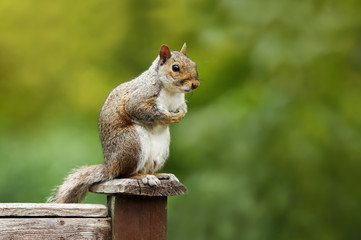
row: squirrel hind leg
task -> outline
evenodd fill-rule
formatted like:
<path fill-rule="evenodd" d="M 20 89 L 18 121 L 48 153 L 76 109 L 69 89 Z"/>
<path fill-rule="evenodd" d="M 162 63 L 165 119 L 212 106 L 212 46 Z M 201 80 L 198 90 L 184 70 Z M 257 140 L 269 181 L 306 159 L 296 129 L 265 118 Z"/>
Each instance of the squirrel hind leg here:
<path fill-rule="evenodd" d="M 106 177 L 110 179 L 120 177 L 126 177 L 130 175 L 135 172 L 139 161 L 141 150 L 139 143 L 139 137 L 135 131 L 128 131 L 123 129 L 122 131 L 117 132 L 113 134 L 111 138 L 104 139 L 102 143 L 105 161 L 104 164 L 104 172 Z"/>

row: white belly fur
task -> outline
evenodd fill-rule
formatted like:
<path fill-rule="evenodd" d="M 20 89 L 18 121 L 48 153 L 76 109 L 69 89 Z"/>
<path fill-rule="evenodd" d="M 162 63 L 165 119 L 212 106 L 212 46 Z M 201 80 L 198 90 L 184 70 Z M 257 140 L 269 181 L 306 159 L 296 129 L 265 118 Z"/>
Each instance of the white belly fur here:
<path fill-rule="evenodd" d="M 169 148 L 170 138 L 169 129 L 168 125 L 160 125 L 156 126 L 151 129 L 138 125 L 135 128 L 137 132 L 140 136 L 141 142 L 140 140 L 141 148 L 141 154 L 136 171 L 136 173 L 143 173 L 152 174 L 163 166 L 169 154 Z"/>
<path fill-rule="evenodd" d="M 184 93 L 169 93 L 169 92 L 165 90 L 161 90 L 159 95 L 156 101 L 156 103 L 158 107 L 163 108 L 170 112 L 175 112 L 181 105 L 185 103 L 185 97 Z"/>
<path fill-rule="evenodd" d="M 168 125 L 157 125 L 150 128 L 139 125 L 136 125 L 135 128 L 140 137 L 141 151 L 141 156 L 137 166 L 136 173 L 140 173 L 153 174 L 163 166 L 169 154 L 170 134 Z M 158 108 L 163 109 L 169 112 L 175 112 L 179 107 L 185 103 L 184 93 L 170 93 L 166 90 L 162 89 L 156 101 Z"/>

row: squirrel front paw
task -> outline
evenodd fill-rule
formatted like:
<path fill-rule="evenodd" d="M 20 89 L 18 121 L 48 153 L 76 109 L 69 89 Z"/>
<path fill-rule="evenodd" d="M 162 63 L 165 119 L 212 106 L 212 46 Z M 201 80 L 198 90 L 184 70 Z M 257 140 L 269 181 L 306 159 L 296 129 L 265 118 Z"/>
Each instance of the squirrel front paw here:
<path fill-rule="evenodd" d="M 184 117 L 186 113 L 184 110 L 180 110 L 176 112 L 173 112 L 169 113 L 169 123 L 178 123 L 183 117 L 184 119 Z"/>
<path fill-rule="evenodd" d="M 174 112 L 174 116 L 175 122 L 179 122 L 182 118 L 183 119 L 186 114 L 187 113 L 183 110 L 181 110 L 177 111 L 175 114 Z"/>
<path fill-rule="evenodd" d="M 186 111 L 182 110 L 179 110 L 175 112 L 168 112 L 168 111 L 164 113 L 163 118 L 159 120 L 160 123 L 165 124 L 177 123 L 186 115 Z"/>

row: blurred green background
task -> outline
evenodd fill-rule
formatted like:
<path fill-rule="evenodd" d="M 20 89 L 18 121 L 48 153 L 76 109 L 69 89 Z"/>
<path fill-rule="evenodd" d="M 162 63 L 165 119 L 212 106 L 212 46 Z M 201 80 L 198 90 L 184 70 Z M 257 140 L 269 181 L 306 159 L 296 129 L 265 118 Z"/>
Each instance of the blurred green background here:
<path fill-rule="evenodd" d="M 44 1 L 18 1 L 2 0 L 0 7 L 0 202 L 44 202 L 55 185 L 59 184 L 72 168 L 103 161 L 97 125 L 99 111 L 109 92 L 117 85 L 135 77 L 148 68 L 157 55 L 161 44 L 166 43 L 174 50 L 179 50 L 185 41 L 188 46 L 188 56 L 197 62 L 201 85 L 195 92 L 188 94 L 189 111 L 185 119 L 171 127 L 171 154 L 163 171 L 175 173 L 189 189 L 189 195 L 169 198 L 168 239 L 243 239 L 247 240 L 276 239 L 361 239 L 361 13 L 361 2 L 356 0 L 294 1 L 241 0 L 133 1 Z M 90 193 L 85 202 L 105 202 L 104 197 Z"/>

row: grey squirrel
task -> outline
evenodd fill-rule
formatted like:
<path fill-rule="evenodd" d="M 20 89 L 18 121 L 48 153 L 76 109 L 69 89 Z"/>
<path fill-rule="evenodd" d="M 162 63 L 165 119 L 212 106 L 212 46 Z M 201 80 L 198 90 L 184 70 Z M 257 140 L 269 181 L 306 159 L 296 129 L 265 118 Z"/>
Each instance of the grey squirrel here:
<path fill-rule="evenodd" d="M 118 177 L 134 177 L 141 178 L 144 184 L 157 185 L 161 182 L 155 174 L 164 164 L 169 154 L 170 135 L 168 124 L 178 122 L 188 113 L 184 95 L 198 87 L 199 83 L 196 63 L 186 56 L 186 44 L 184 44 L 180 52 L 170 50 L 168 46 L 162 45 L 159 52 L 159 56 L 155 59 L 149 69 L 133 80 L 121 84 L 111 91 L 101 110 L 99 120 L 99 131 L 105 160 L 103 164 L 82 167 L 73 171 L 57 189 L 56 193 L 47 202 L 64 203 L 77 203 L 82 201 L 91 185 Z"/>

